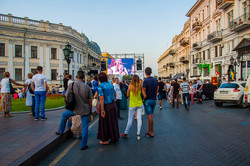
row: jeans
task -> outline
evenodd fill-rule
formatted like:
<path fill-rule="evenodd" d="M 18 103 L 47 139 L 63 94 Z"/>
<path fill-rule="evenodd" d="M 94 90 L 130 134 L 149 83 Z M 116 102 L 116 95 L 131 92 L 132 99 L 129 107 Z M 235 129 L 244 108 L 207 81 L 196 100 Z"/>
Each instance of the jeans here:
<path fill-rule="evenodd" d="M 183 97 L 183 101 L 186 109 L 187 109 L 187 105 L 190 106 L 190 102 L 189 93 L 182 93 Z M 187 104 L 186 101 L 186 97 L 187 99 Z"/>
<path fill-rule="evenodd" d="M 145 100 L 144 102 L 144 106 L 146 114 L 149 115 L 153 114 L 155 106 L 156 106 L 156 100 Z"/>
<path fill-rule="evenodd" d="M 89 117 L 89 115 L 85 115 L 87 116 L 81 116 L 82 128 L 82 137 L 80 145 L 80 148 L 82 148 L 86 147 L 87 143 L 88 135 Z M 68 118 L 75 115 L 72 111 L 68 110 L 66 110 L 62 115 L 61 121 L 59 127 L 58 132 L 62 134 L 63 134 L 63 133 L 65 129 L 66 123 Z"/>
<path fill-rule="evenodd" d="M 35 111 L 35 118 L 38 119 L 39 119 L 39 117 L 40 111 L 39 113 L 40 103 L 41 105 L 41 118 L 45 118 L 45 107 L 46 95 L 46 91 L 35 91 L 35 108 L 36 106 Z"/>
<path fill-rule="evenodd" d="M 32 112 L 32 115 L 35 116 L 35 96 L 32 96 L 32 104 L 31 108 Z"/>
<path fill-rule="evenodd" d="M 117 99 L 116 104 L 117 108 L 118 118 L 120 118 L 120 104 L 121 100 L 119 99 Z"/>
<path fill-rule="evenodd" d="M 128 133 L 132 125 L 133 119 L 134 119 L 135 111 L 137 111 L 137 135 L 140 135 L 140 133 L 142 125 L 142 117 L 143 105 L 136 107 L 129 107 L 128 118 L 128 120 L 127 125 L 125 130 L 125 134 L 129 134 Z"/>

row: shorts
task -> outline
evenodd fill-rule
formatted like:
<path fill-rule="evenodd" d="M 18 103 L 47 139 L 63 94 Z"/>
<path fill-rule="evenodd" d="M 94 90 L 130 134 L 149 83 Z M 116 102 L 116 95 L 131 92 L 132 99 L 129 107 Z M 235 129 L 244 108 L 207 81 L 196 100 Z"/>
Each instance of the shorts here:
<path fill-rule="evenodd" d="M 158 100 L 162 100 L 163 98 L 163 92 L 159 92 L 158 95 Z"/>
<path fill-rule="evenodd" d="M 153 114 L 156 104 L 156 100 L 145 100 L 144 102 L 144 106 L 146 114 L 149 115 Z"/>
<path fill-rule="evenodd" d="M 196 92 L 197 96 L 197 99 L 202 99 L 202 95 L 201 92 Z"/>

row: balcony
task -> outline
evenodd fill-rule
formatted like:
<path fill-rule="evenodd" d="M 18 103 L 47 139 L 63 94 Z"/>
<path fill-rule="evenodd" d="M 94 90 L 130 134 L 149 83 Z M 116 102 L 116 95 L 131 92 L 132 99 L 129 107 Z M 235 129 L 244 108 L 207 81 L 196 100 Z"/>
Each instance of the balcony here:
<path fill-rule="evenodd" d="M 202 23 L 200 21 L 196 21 L 192 26 L 193 30 L 195 30 L 196 31 L 202 27 Z"/>
<path fill-rule="evenodd" d="M 234 0 L 216 0 L 216 2 L 217 8 L 225 10 L 223 9 L 225 9 L 234 3 Z"/>
<path fill-rule="evenodd" d="M 217 42 L 221 40 L 222 40 L 222 32 L 220 31 L 216 31 L 208 35 L 207 40 L 210 42 Z"/>
<path fill-rule="evenodd" d="M 195 58 L 197 59 L 193 59 L 193 64 L 198 64 L 199 62 L 199 58 Z"/>
<path fill-rule="evenodd" d="M 184 39 L 180 40 L 180 45 L 184 47 L 189 44 L 189 39 L 187 38 L 182 38 Z"/>
<path fill-rule="evenodd" d="M 250 24 L 250 13 L 245 13 L 245 14 L 236 19 L 231 22 L 230 23 L 229 28 L 230 26 L 230 30 L 235 31 L 237 32 L 247 28 L 249 28 Z"/>
<path fill-rule="evenodd" d="M 189 63 L 189 61 L 187 57 L 183 56 L 184 57 L 180 57 L 179 61 L 185 64 Z"/>
<path fill-rule="evenodd" d="M 193 43 L 193 49 L 198 50 L 202 48 L 202 46 L 201 42 L 195 42 L 197 43 Z"/>
<path fill-rule="evenodd" d="M 172 68 L 176 67 L 175 66 L 175 64 L 171 62 L 172 63 L 167 64 Z"/>
<path fill-rule="evenodd" d="M 169 52 L 170 55 L 174 55 L 175 54 L 175 50 L 173 49 L 172 48 Z"/>

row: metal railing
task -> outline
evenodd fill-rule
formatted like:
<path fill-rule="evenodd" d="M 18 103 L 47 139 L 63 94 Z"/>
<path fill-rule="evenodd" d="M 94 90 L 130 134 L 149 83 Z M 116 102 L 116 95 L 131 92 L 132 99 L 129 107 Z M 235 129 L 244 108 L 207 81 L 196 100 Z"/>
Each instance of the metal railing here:
<path fill-rule="evenodd" d="M 222 32 L 220 31 L 216 31 L 208 35 L 207 39 L 210 40 L 214 39 L 215 38 L 221 38 L 222 36 Z"/>
<path fill-rule="evenodd" d="M 248 22 L 250 19 L 250 13 L 246 13 L 242 15 L 236 19 L 235 19 L 229 23 L 229 27 L 232 29 L 237 27 Z"/>

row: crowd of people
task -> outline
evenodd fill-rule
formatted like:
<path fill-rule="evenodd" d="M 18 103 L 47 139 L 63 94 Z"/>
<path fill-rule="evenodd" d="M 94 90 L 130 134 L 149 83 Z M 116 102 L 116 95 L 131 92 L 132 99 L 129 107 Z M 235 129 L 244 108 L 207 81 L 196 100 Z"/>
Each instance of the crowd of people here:
<path fill-rule="evenodd" d="M 197 96 L 197 103 L 202 103 L 201 95 L 203 84 L 197 77 L 197 82 L 188 82 L 184 77 L 180 83 L 177 79 L 164 83 L 159 76 L 158 80 L 151 76 L 152 70 L 149 66 L 145 70 L 146 77 L 142 81 L 138 75 L 133 75 L 131 82 L 128 85 L 124 80 L 120 82 L 118 77 L 108 80 L 107 74 L 103 72 L 99 73 L 98 76 L 93 76 L 91 81 L 89 80 L 85 82 L 85 76 L 82 70 L 78 70 L 76 77 L 77 81 L 73 81 L 72 75 L 65 74 L 64 83 L 64 94 L 66 103 L 70 99 L 73 93 L 74 108 L 66 110 L 62 115 L 61 121 L 58 130 L 55 134 L 62 135 L 64 132 L 67 121 L 69 126 L 77 126 L 74 124 L 76 122 L 80 124 L 78 134 L 81 133 L 82 137 L 81 140 L 80 149 L 84 150 L 88 148 L 87 144 L 88 134 L 88 125 L 92 115 L 92 104 L 93 100 L 98 100 L 96 107 L 96 112 L 99 113 L 99 122 L 98 126 L 97 139 L 100 139 L 99 144 L 106 145 L 118 142 L 120 137 L 127 138 L 134 119 L 137 119 L 137 140 L 141 140 L 142 116 L 144 111 L 146 113 L 148 121 L 148 128 L 147 133 L 144 134 L 145 137 L 154 137 L 153 122 L 153 115 L 156 105 L 157 98 L 159 102 L 159 109 L 162 110 L 163 99 L 167 99 L 172 106 L 179 108 L 179 102 L 183 103 L 188 112 L 190 108 L 190 101 L 193 105 L 193 97 L 196 92 Z M 35 118 L 34 120 L 46 120 L 45 111 L 45 107 L 46 95 L 49 89 L 47 84 L 47 80 L 43 74 L 43 68 L 38 65 L 36 74 L 29 73 L 27 76 L 28 78 L 25 82 L 25 84 L 20 84 L 11 79 L 8 71 L 4 73 L 5 78 L 1 82 L 1 103 L 5 118 L 6 117 L 11 117 L 10 111 L 11 109 L 11 88 L 10 83 L 12 83 L 20 86 L 24 86 L 24 90 L 26 95 L 26 105 L 30 107 L 30 111 Z M 119 125 L 118 120 L 122 120 L 121 114 L 121 110 L 128 110 L 128 120 L 123 132 L 119 135 Z M 77 116 L 77 117 L 71 124 L 69 120 Z"/>

